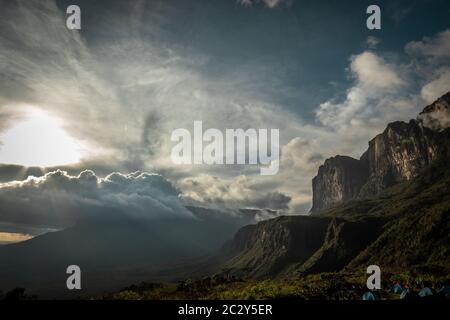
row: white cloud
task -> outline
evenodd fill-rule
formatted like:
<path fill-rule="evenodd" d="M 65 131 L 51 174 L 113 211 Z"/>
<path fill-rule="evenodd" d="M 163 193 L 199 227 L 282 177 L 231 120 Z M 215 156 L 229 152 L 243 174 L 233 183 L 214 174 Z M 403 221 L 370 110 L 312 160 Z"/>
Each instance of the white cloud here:
<path fill-rule="evenodd" d="M 446 93 L 450 91 L 450 68 L 445 68 L 436 71 L 436 75 L 434 79 L 424 85 L 421 91 L 421 96 L 427 103 L 431 103 L 436 100 L 436 98 L 441 96 Z"/>
<path fill-rule="evenodd" d="M 393 90 L 400 86 L 405 84 L 396 71 L 394 66 L 387 63 L 384 59 L 369 51 L 364 52 L 351 58 L 350 69 L 361 85 L 367 89 L 372 90 L 382 89 L 389 90 Z"/>
<path fill-rule="evenodd" d="M 405 49 L 407 53 L 413 56 L 425 57 L 435 62 L 439 62 L 448 61 L 450 58 L 450 29 L 449 29 L 437 34 L 434 38 L 426 37 L 421 41 L 415 41 L 411 42 L 406 45 Z"/>
<path fill-rule="evenodd" d="M 279 192 L 274 191 L 264 192 L 262 187 L 256 180 L 251 177 L 242 175 L 232 179 L 223 179 L 209 175 L 202 174 L 198 176 L 186 178 L 179 181 L 178 185 L 180 189 L 184 190 L 183 197 L 186 202 L 192 204 L 202 204 L 222 208 L 235 209 L 256 208 L 278 210 L 286 210 L 290 201 L 290 197 Z"/>
<path fill-rule="evenodd" d="M 336 130 L 339 134 L 347 139 L 351 136 L 355 139 L 369 139 L 377 130 L 381 130 L 389 121 L 406 119 L 414 117 L 415 103 L 401 93 L 407 82 L 401 78 L 396 68 L 374 53 L 366 51 L 358 55 L 352 56 L 350 64 L 350 70 L 355 79 L 355 83 L 353 87 L 349 88 L 345 98 L 342 102 L 338 102 L 334 99 L 322 103 L 316 111 L 317 120 L 324 126 Z M 409 107 L 407 101 L 412 102 Z"/>
<path fill-rule="evenodd" d="M 288 142 L 282 149 L 282 160 L 281 165 L 303 172 L 307 172 L 311 174 L 315 173 L 318 164 L 320 164 L 325 160 L 320 152 L 320 149 L 315 140 L 307 140 L 303 138 L 297 137 Z"/>
<path fill-rule="evenodd" d="M 434 101 L 442 95 L 450 91 L 450 28 L 432 37 L 426 37 L 419 41 L 412 41 L 405 46 L 405 51 L 411 58 L 413 62 L 412 64 L 422 79 L 421 84 L 422 82 L 421 96 L 427 104 Z"/>

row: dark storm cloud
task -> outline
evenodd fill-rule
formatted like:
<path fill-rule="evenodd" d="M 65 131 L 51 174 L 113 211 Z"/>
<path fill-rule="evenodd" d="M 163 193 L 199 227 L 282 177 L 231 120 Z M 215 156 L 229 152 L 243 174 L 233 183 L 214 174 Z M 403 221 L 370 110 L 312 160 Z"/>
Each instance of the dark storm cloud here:
<path fill-rule="evenodd" d="M 0 164 L 0 183 L 18 180 L 23 180 L 30 176 L 34 176 L 39 177 L 46 173 L 42 168 L 34 167 L 27 167 L 16 165 L 8 165 Z"/>
<path fill-rule="evenodd" d="M 188 218 L 192 215 L 184 207 L 179 200 L 179 192 L 161 175 L 138 172 L 126 175 L 119 173 L 112 173 L 104 178 L 97 177 L 93 171 L 87 170 L 82 172 L 77 176 L 72 176 L 61 170 L 57 170 L 46 174 L 38 178 L 30 176 L 26 180 L 4 183 L 0 184 L 0 221 L 4 223 L 53 228 L 64 228 L 80 220 L 91 219 L 135 219 L 140 220 L 167 219 L 181 217 Z"/>

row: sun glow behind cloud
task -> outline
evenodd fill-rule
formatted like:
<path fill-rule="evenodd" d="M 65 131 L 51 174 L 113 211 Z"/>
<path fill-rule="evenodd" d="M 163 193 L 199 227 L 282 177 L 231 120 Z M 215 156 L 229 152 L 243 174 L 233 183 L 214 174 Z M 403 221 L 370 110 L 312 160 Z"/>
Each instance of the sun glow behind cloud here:
<path fill-rule="evenodd" d="M 67 134 L 63 128 L 61 121 L 40 110 L 30 109 L 28 117 L 15 124 L 8 130 L 0 135 L 0 163 L 14 164 L 26 166 L 32 166 L 45 167 L 70 164 L 76 163 L 80 161 L 82 148 L 80 144 Z"/>
<path fill-rule="evenodd" d="M 33 238 L 33 236 L 26 234 L 20 233 L 16 233 L 0 232 L 0 244 L 6 244 L 24 241 Z"/>

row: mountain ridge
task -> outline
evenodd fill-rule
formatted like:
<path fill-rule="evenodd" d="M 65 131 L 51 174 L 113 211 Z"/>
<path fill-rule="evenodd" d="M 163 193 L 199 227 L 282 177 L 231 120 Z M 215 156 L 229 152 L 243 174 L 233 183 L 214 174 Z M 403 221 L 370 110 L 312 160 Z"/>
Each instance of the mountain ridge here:
<path fill-rule="evenodd" d="M 408 122 L 396 121 L 388 124 L 385 130 L 370 140 L 368 150 L 361 155 L 360 160 L 345 156 L 338 156 L 327 159 L 323 165 L 319 167 L 318 174 L 312 179 L 313 199 L 311 214 L 353 199 L 362 199 L 378 195 L 385 189 L 398 183 L 412 179 L 424 168 L 440 157 L 446 157 L 450 154 L 448 127 L 450 123 L 445 119 L 450 118 L 450 92 L 449 92 L 428 106 L 424 108 L 417 118 Z M 446 120 L 440 122 L 440 118 Z"/>

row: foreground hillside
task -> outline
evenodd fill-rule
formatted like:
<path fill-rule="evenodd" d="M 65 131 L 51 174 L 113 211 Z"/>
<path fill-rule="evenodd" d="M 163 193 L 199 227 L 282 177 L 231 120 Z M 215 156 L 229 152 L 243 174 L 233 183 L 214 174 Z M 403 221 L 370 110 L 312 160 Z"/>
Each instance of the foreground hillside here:
<path fill-rule="evenodd" d="M 184 300 L 188 299 L 241 300 L 266 299 L 326 300 L 359 300 L 367 291 L 365 284 L 366 278 L 364 274 L 340 273 L 320 273 L 296 279 L 272 280 L 245 280 L 216 277 L 193 281 L 187 281 L 176 283 L 143 283 L 125 288 L 117 292 L 94 297 L 96 299 L 143 300 L 180 299 Z M 392 291 L 392 283 L 400 283 L 409 287 L 412 293 L 410 299 L 439 300 L 446 300 L 450 298 L 448 291 L 449 276 L 433 276 L 414 273 L 399 274 L 391 273 L 383 273 L 382 290 L 377 290 L 376 299 L 389 300 L 401 299 L 401 295 Z M 432 295 L 422 298 L 418 294 L 425 287 L 431 289 Z"/>

